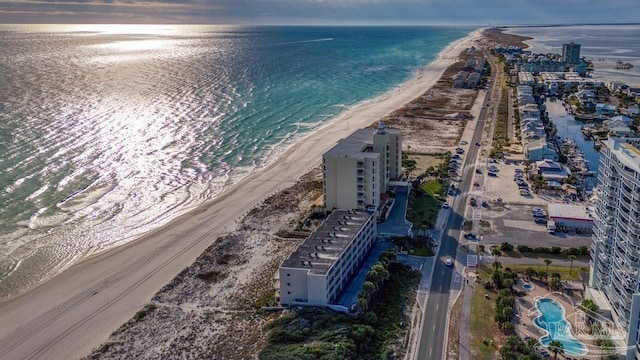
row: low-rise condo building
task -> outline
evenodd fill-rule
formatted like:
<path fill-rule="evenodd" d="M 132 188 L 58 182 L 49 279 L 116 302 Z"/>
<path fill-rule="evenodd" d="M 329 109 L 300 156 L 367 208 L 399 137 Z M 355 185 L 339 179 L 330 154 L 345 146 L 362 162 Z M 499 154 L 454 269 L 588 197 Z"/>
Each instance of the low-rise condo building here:
<path fill-rule="evenodd" d="M 284 305 L 294 305 L 327 306 L 334 302 L 348 283 L 375 242 L 377 234 L 375 217 L 373 213 L 354 210 L 334 210 L 324 221 L 298 248 L 280 267 L 279 271 L 280 287 L 280 302 Z"/>
<path fill-rule="evenodd" d="M 395 179 L 401 177 L 402 153 L 402 135 L 400 130 L 387 128 L 381 121 L 376 129 L 361 129 L 356 131 L 348 137 L 339 141 L 335 146 L 323 155 L 323 192 L 325 207 L 327 211 L 334 209 L 354 209 L 358 210 L 377 209 L 380 204 L 380 195 L 387 191 L 390 178 Z"/>
<path fill-rule="evenodd" d="M 598 180 L 598 195 L 595 203 L 596 211 L 594 218 L 590 285 L 604 295 L 607 303 L 599 306 L 612 309 L 611 313 L 616 324 L 626 331 L 627 359 L 640 359 L 640 295 L 640 138 L 630 139 L 610 138 L 604 142 L 601 151 Z"/>

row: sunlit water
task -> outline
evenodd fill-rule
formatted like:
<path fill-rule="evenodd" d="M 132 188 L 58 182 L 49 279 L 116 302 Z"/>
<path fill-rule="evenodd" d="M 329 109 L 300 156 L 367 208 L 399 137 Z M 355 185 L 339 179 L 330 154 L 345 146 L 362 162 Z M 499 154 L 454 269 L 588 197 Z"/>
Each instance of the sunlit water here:
<path fill-rule="evenodd" d="M 473 28 L 331 28 L 184 26 L 88 26 L 0 25 L 0 242 L 0 298 L 21 291 L 94 251 L 129 241 L 214 197 L 225 187 L 268 163 L 297 139 L 327 123 L 346 108 L 389 91 L 411 77 L 419 67 L 426 65 L 449 43 L 468 34 Z"/>

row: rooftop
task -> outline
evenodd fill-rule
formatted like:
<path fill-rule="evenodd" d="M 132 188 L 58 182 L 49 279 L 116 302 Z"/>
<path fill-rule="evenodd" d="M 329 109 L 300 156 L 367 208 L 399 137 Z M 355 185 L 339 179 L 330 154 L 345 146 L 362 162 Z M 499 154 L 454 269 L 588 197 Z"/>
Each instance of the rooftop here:
<path fill-rule="evenodd" d="M 375 131 L 374 129 L 358 129 L 349 136 L 338 141 L 337 144 L 326 152 L 325 156 L 337 157 L 342 156 L 368 158 L 368 157 L 375 158 L 379 156 L 379 154 L 373 152 L 372 148 L 373 138 Z"/>
<path fill-rule="evenodd" d="M 609 138 L 606 142 L 607 147 L 610 148 L 620 162 L 630 169 L 636 172 L 640 172 L 640 138 Z"/>
<path fill-rule="evenodd" d="M 590 214 L 587 210 L 587 207 L 582 205 L 565 204 L 557 203 L 549 203 L 548 208 L 549 218 L 552 219 L 559 218 L 581 220 L 590 221 L 594 221 Z"/>
<path fill-rule="evenodd" d="M 288 259 L 283 262 L 282 267 L 297 268 L 308 268 L 312 274 L 325 274 L 340 256 L 347 247 L 362 228 L 373 215 L 367 212 L 352 210 L 334 210 L 315 231 L 307 237 L 297 249 Z"/>

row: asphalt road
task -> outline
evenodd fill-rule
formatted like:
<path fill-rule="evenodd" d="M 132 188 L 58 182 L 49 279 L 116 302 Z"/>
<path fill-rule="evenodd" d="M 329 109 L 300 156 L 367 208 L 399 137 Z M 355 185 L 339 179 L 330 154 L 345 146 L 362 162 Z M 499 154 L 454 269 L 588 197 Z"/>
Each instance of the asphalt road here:
<path fill-rule="evenodd" d="M 450 294 L 451 282 L 454 271 L 453 267 L 447 267 L 444 262 L 447 257 L 455 259 L 465 211 L 467 204 L 467 196 L 458 196 L 455 200 L 442 237 L 439 254 L 434 267 L 429 297 L 424 311 L 423 326 L 416 359 L 443 359 L 446 337 L 447 319 L 449 315 L 448 308 Z M 494 96 L 496 83 L 495 79 L 496 68 L 492 63 L 493 69 L 492 83 L 493 87 L 489 95 L 485 97 L 477 122 L 470 146 L 465 158 L 458 187 L 463 195 L 471 190 L 472 180 L 474 176 L 475 164 L 480 147 L 474 144 L 482 142 L 482 136 L 487 116 L 487 105 Z"/>

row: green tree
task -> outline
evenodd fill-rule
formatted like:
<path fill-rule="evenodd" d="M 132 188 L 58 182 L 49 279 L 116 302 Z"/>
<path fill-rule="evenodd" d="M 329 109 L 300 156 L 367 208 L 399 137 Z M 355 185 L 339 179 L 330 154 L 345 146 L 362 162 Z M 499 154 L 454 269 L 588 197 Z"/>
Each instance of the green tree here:
<path fill-rule="evenodd" d="M 564 350 L 563 345 L 560 341 L 556 340 L 552 340 L 549 344 L 548 347 L 549 351 L 551 351 L 554 355 L 554 359 L 557 359 L 558 355 L 564 355 Z"/>
<path fill-rule="evenodd" d="M 537 271 L 532 267 L 527 267 L 524 272 L 526 276 L 527 276 L 530 281 L 532 277 L 537 275 Z"/>

